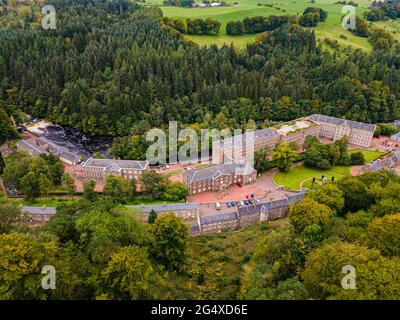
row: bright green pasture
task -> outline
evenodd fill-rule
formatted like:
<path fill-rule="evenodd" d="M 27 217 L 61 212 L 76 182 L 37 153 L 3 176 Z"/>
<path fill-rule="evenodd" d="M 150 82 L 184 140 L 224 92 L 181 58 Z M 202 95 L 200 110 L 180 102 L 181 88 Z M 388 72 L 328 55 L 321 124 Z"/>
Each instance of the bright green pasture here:
<path fill-rule="evenodd" d="M 387 20 L 389 21 L 384 21 L 374 22 L 373 25 L 383 29 L 391 33 L 396 40 L 400 41 L 400 21 L 398 20 Z"/>
<path fill-rule="evenodd" d="M 303 187 L 307 187 L 310 182 L 314 176 L 317 179 L 322 177 L 323 175 L 330 180 L 333 176 L 337 180 L 350 175 L 350 166 L 335 166 L 328 170 L 320 170 L 306 167 L 302 166 L 292 167 L 288 173 L 280 172 L 276 173 L 273 178 L 276 184 L 285 186 L 285 187 L 290 189 L 297 190 Z"/>
<path fill-rule="evenodd" d="M 307 0 L 237 0 L 240 6 L 235 6 L 204 8 L 183 8 L 167 6 L 161 6 L 164 16 L 184 19 L 191 18 L 212 18 L 221 22 L 220 34 L 216 36 L 187 36 L 187 38 L 201 45 L 217 44 L 218 45 L 234 43 L 238 47 L 243 47 L 248 43 L 253 42 L 257 35 L 227 36 L 225 31 L 227 22 L 244 19 L 245 17 L 262 16 L 291 14 L 290 15 L 302 14 L 305 8 L 310 6 L 319 7 L 328 12 L 328 17 L 326 21 L 319 24 L 315 29 L 317 38 L 322 40 L 326 37 L 332 39 L 337 40 L 342 47 L 350 46 L 368 51 L 372 48 L 366 39 L 354 36 L 348 31 L 343 29 L 341 25 L 341 19 L 342 15 L 341 10 L 343 6 L 340 4 L 335 4 L 336 0 L 317 0 L 313 3 Z M 356 14 L 362 16 L 364 11 L 371 3 L 367 0 L 355 0 L 359 5 L 356 9 Z M 161 4 L 162 0 L 149 0 L 145 3 L 157 4 Z M 274 8 L 262 6 L 258 6 L 258 3 L 267 4 L 273 4 Z"/>
<path fill-rule="evenodd" d="M 354 150 L 349 150 L 349 153 L 362 152 L 367 163 L 375 160 L 381 157 L 386 154 L 388 153 L 384 152 L 383 152 L 371 150 L 357 149 L 352 149 Z"/>

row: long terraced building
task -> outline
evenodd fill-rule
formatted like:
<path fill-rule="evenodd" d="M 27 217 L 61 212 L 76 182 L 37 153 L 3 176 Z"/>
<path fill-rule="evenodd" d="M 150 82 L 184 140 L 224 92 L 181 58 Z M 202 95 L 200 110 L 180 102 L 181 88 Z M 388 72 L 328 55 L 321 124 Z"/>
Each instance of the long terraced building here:
<path fill-rule="evenodd" d="M 333 141 L 340 139 L 344 136 L 348 136 L 349 140 L 349 143 L 359 146 L 369 148 L 371 144 L 376 127 L 376 125 L 368 124 L 360 122 L 349 120 L 342 119 L 318 114 L 315 114 L 308 117 L 309 120 L 311 120 L 320 125 L 320 137 L 329 139 Z"/>

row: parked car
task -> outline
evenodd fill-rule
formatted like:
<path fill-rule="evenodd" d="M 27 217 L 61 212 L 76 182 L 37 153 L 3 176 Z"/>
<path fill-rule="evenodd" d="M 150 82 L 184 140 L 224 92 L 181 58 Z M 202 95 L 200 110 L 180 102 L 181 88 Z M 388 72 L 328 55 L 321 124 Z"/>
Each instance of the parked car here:
<path fill-rule="evenodd" d="M 250 205 L 251 204 L 249 200 L 246 200 L 244 201 L 245 205 Z"/>
<path fill-rule="evenodd" d="M 230 202 L 228 202 L 226 203 L 228 208 L 232 207 L 232 203 Z"/>
<path fill-rule="evenodd" d="M 221 205 L 218 201 L 215 205 L 216 205 L 216 209 L 219 210 L 221 209 Z"/>
<path fill-rule="evenodd" d="M 240 205 L 243 206 L 245 205 L 244 201 L 240 201 Z"/>
<path fill-rule="evenodd" d="M 256 196 L 253 192 L 253 194 L 251 194 L 251 196 L 254 200 L 256 197 Z"/>

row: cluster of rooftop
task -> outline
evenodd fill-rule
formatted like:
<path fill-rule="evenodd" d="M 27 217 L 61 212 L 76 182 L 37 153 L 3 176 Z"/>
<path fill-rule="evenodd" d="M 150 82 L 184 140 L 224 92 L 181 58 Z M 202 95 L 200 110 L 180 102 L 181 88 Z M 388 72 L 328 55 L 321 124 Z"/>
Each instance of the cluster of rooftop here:
<path fill-rule="evenodd" d="M 83 171 L 85 179 L 103 183 L 109 175 L 120 176 L 128 180 L 134 179 L 138 182 L 137 187 L 138 191 L 142 190 L 141 189 L 140 178 L 144 170 L 149 169 L 149 161 L 123 160 L 90 158 L 82 164 Z"/>
<path fill-rule="evenodd" d="M 43 137 L 39 137 L 35 142 L 27 139 L 21 140 L 16 145 L 18 149 L 22 149 L 29 153 L 29 154 L 33 156 L 37 156 L 41 154 L 45 154 L 50 153 L 56 155 L 59 159 L 65 163 L 70 165 L 74 165 L 78 164 L 81 160 L 80 156 L 70 151 L 66 148 L 58 145 L 50 141 Z"/>
<path fill-rule="evenodd" d="M 184 182 L 188 189 L 190 194 L 194 194 L 207 191 L 216 191 L 224 189 L 234 184 L 247 184 L 256 181 L 256 170 L 250 167 L 235 163 L 228 163 L 226 164 L 216 165 L 203 168 L 190 170 L 185 173 L 183 178 Z"/>
<path fill-rule="evenodd" d="M 235 230 L 260 221 L 266 221 L 279 219 L 287 216 L 290 205 L 304 198 L 305 194 L 303 192 L 295 194 L 288 195 L 284 198 L 272 200 L 248 206 L 235 207 L 231 212 L 209 215 L 199 216 L 197 223 L 191 224 L 191 228 L 190 231 L 192 235 L 202 234 L 225 231 L 226 230 Z"/>
<path fill-rule="evenodd" d="M 149 213 L 153 210 L 159 215 L 171 212 L 184 219 L 185 223 L 189 225 L 189 230 L 191 235 L 195 235 L 219 232 L 227 230 L 235 230 L 260 221 L 266 221 L 273 220 L 285 217 L 289 211 L 289 206 L 304 198 L 305 194 L 301 191 L 300 193 L 290 194 L 283 198 L 262 202 L 249 206 L 234 207 L 231 212 L 227 212 L 203 215 L 201 214 L 199 204 L 195 203 L 184 203 L 136 206 L 126 206 L 129 208 L 139 209 L 144 214 L 143 219 L 147 219 Z M 21 206 L 21 210 L 29 215 L 32 223 L 39 223 L 48 221 L 56 212 L 56 209 L 51 207 L 37 207 Z"/>
<path fill-rule="evenodd" d="M 375 172 L 387 169 L 389 170 L 397 167 L 400 166 L 400 149 L 393 151 L 388 155 L 382 158 L 380 158 L 367 164 L 363 166 L 361 172 Z"/>
<path fill-rule="evenodd" d="M 212 157 L 213 163 L 219 163 L 220 165 L 208 167 L 209 168 L 189 171 L 184 176 L 184 181 L 191 194 L 212 190 L 219 190 L 236 183 L 244 184 L 252 182 L 256 177 L 256 171 L 248 166 L 254 156 L 254 152 L 261 149 L 266 149 L 270 155 L 276 144 L 283 142 L 287 143 L 294 142 L 302 146 L 307 136 L 315 136 L 319 138 L 325 138 L 333 140 L 338 140 L 347 134 L 350 143 L 363 147 L 369 147 L 371 143 L 376 126 L 358 122 L 315 114 L 306 118 L 302 118 L 281 124 L 274 127 L 253 131 L 216 141 L 213 144 L 213 150 Z M 243 174 L 235 174 L 240 163 L 241 166 L 247 166 Z"/>
<path fill-rule="evenodd" d="M 366 148 L 370 147 L 373 136 L 376 129 L 376 125 L 369 124 L 350 120 L 346 120 L 329 116 L 315 114 L 308 117 L 308 119 L 313 121 L 321 126 L 320 133 L 320 137 L 329 139 L 334 141 L 340 139 L 344 136 L 348 136 L 349 139 L 349 143 Z"/>

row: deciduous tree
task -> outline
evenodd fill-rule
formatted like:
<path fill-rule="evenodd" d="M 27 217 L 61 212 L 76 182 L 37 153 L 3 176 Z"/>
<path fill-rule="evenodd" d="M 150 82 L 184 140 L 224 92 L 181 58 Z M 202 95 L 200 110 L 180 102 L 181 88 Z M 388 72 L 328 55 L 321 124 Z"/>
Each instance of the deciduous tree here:
<path fill-rule="evenodd" d="M 188 239 L 189 234 L 187 225 L 183 223 L 182 219 L 177 217 L 172 213 L 168 213 L 156 219 L 155 223 L 152 225 L 151 229 L 154 239 L 151 248 L 152 253 L 157 261 L 158 261 L 169 269 L 180 270 L 185 262 Z"/>
<path fill-rule="evenodd" d="M 290 148 L 289 144 L 283 143 L 276 146 L 275 150 L 272 154 L 272 156 L 276 164 L 280 171 L 287 172 L 289 171 L 291 167 L 293 162 L 297 157 L 297 152 L 296 152 Z"/>
<path fill-rule="evenodd" d="M 307 197 L 290 207 L 289 212 L 289 219 L 290 223 L 294 226 L 296 230 L 301 231 L 306 227 L 313 224 L 321 225 L 325 223 L 333 214 L 333 212 L 330 208 L 323 204 L 319 204 L 319 203 L 312 199 Z"/>
<path fill-rule="evenodd" d="M 368 240 L 369 244 L 378 249 L 385 255 L 392 256 L 400 256 L 400 214 L 393 214 L 391 215 L 387 215 L 381 218 L 376 218 L 372 220 L 368 227 Z M 400 211 L 400 208 L 397 209 Z"/>
<path fill-rule="evenodd" d="M 123 247 L 112 254 L 111 258 L 107 265 L 101 272 L 101 284 L 104 288 L 104 292 L 108 293 L 108 297 L 114 299 L 134 299 L 132 300 L 154 298 L 151 294 L 151 286 L 154 285 L 155 277 L 155 273 L 148 258 L 148 255 L 146 249 L 135 245 Z M 156 280 L 161 281 L 161 279 Z"/>
<path fill-rule="evenodd" d="M 178 182 L 171 182 L 166 188 L 163 196 L 165 200 L 170 201 L 178 201 L 184 199 L 188 194 L 188 190 L 182 183 Z"/>
<path fill-rule="evenodd" d="M 90 181 L 86 181 L 84 182 L 84 186 L 83 197 L 88 200 L 92 202 L 96 200 L 97 196 L 95 189 L 96 182 L 91 180 Z"/>
<path fill-rule="evenodd" d="M 74 180 L 69 173 L 64 173 L 63 176 L 62 180 L 62 184 L 65 188 L 68 195 L 73 196 L 75 192 L 75 184 Z"/>

